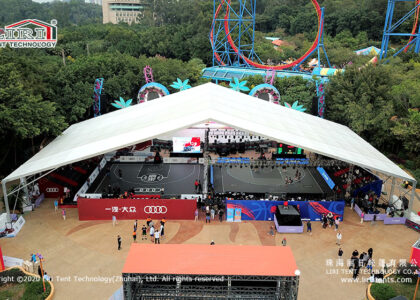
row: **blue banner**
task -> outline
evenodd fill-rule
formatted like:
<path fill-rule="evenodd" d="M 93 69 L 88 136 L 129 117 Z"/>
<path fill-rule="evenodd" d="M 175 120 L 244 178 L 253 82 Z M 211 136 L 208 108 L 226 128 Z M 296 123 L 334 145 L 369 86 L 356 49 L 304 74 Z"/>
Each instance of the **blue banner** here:
<path fill-rule="evenodd" d="M 225 219 L 229 222 L 233 222 L 234 220 L 234 213 L 235 209 L 233 208 L 229 208 L 228 206 L 227 211 L 227 219 Z"/>
<path fill-rule="evenodd" d="M 232 210 L 231 214 L 233 218 L 233 210 L 236 209 L 240 208 L 242 216 L 241 217 L 242 220 L 251 220 L 272 221 L 274 218 L 274 214 L 278 205 L 283 205 L 283 201 L 274 201 L 252 200 L 227 200 L 227 205 L 228 217 L 229 219 L 229 210 Z M 341 201 L 288 201 L 288 205 L 293 205 L 297 206 L 300 212 L 301 218 L 305 220 L 318 221 L 321 219 L 322 215 L 332 212 L 334 216 L 338 216 L 342 222 L 343 217 L 345 202 L 340 200 Z"/>
<path fill-rule="evenodd" d="M 331 189 L 333 189 L 335 185 L 335 184 L 332 179 L 331 179 L 327 173 L 323 168 L 318 166 L 317 169 L 318 171 L 326 182 Z"/>
<path fill-rule="evenodd" d="M 241 208 L 235 208 L 234 213 L 234 222 L 241 222 Z"/>

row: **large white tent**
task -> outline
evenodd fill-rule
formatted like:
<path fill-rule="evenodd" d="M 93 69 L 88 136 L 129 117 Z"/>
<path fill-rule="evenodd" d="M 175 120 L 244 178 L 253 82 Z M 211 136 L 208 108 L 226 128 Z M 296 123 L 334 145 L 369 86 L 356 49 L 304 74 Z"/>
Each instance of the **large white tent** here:
<path fill-rule="evenodd" d="M 136 105 L 72 125 L 53 141 L 3 180 L 3 183 L 35 174 L 112 151 L 201 123 L 214 121 L 280 142 L 295 146 L 320 154 L 406 180 L 414 181 L 413 178 L 368 143 L 347 127 L 342 125 L 255 98 L 211 83 L 199 86 L 139 105 Z"/>

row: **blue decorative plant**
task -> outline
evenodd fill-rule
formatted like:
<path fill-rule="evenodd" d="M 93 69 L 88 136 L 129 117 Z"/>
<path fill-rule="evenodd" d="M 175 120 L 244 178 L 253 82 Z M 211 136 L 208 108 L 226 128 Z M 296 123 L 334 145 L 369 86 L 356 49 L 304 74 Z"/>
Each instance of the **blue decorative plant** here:
<path fill-rule="evenodd" d="M 132 101 L 132 99 L 130 99 L 126 101 L 121 97 L 120 96 L 120 100 L 115 100 L 115 103 L 111 103 L 111 105 L 113 105 L 115 107 L 119 109 L 129 107 L 131 105 Z"/>
<path fill-rule="evenodd" d="M 190 88 L 192 87 L 188 84 L 189 80 L 190 79 L 187 79 L 183 81 L 180 79 L 178 77 L 176 82 L 175 82 L 171 85 L 170 86 L 181 91 L 186 90 Z"/>
<path fill-rule="evenodd" d="M 251 90 L 246 86 L 247 81 L 243 81 L 239 82 L 238 78 L 233 78 L 234 80 L 234 82 L 231 82 L 229 85 L 231 88 L 232 89 L 236 91 L 242 91 L 246 92 Z"/>
<path fill-rule="evenodd" d="M 303 112 L 306 111 L 306 108 L 303 107 L 303 105 L 298 105 L 298 101 L 295 101 L 293 104 L 293 105 L 288 104 L 290 103 L 284 102 L 285 106 L 286 107 L 299 111 Z"/>

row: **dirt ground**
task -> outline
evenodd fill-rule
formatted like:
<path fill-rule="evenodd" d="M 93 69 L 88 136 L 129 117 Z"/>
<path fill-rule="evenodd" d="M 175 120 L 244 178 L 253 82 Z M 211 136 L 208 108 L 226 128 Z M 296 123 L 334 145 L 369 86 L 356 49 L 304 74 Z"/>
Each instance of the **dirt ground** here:
<path fill-rule="evenodd" d="M 199 221 L 168 221 L 165 227 L 165 238 L 162 243 L 209 244 L 212 239 L 218 244 L 253 245 L 274 245 L 281 246 L 281 241 L 285 237 L 294 254 L 301 275 L 299 289 L 299 299 L 332 299 L 351 300 L 364 299 L 367 283 L 350 281 L 351 274 L 344 274 L 348 271 L 347 262 L 353 250 L 365 251 L 372 246 L 374 252 L 373 256 L 377 266 L 383 258 L 387 264 L 398 263 L 400 259 L 409 259 L 411 247 L 419 237 L 418 233 L 402 225 L 384 225 L 379 221 L 373 226 L 369 223 L 361 224 L 356 213 L 346 208 L 343 222 L 339 228 L 343 236 L 342 243 L 344 266 L 336 266 L 337 253 L 336 234 L 333 228 L 322 229 L 319 223 L 313 222 L 313 235 L 306 234 L 278 234 L 274 237 L 267 235 L 272 222 L 251 221 L 239 223 L 221 223 L 215 220 L 210 224 L 205 224 L 203 218 Z M 77 209 L 67 209 L 67 221 L 62 220 L 60 212 L 54 212 L 53 199 L 48 199 L 34 212 L 25 214 L 26 223 L 16 238 L 0 239 L 3 255 L 29 259 L 32 252 L 40 252 L 45 258 L 44 266 L 49 275 L 53 277 L 56 292 L 54 299 L 108 299 L 122 284 L 118 281 L 132 240 L 133 221 L 120 221 L 114 228 L 111 221 L 79 221 Z M 117 234 L 122 235 L 122 250 L 117 250 Z M 144 242 L 138 235 L 137 243 L 151 243 L 150 239 Z M 145 222 L 140 220 L 139 229 Z M 107 278 L 110 282 L 104 282 L 102 278 Z M 368 276 L 362 275 L 359 280 Z"/>

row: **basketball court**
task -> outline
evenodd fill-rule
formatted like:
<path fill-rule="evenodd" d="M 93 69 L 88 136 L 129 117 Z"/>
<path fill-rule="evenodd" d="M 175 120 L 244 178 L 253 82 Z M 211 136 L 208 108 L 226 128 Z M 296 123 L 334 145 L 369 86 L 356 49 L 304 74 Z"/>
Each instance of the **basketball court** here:
<path fill-rule="evenodd" d="M 248 166 L 242 167 L 238 166 L 228 167 L 222 166 L 214 168 L 214 185 L 215 191 L 220 193 L 229 192 L 259 193 L 282 194 L 321 194 L 331 192 L 331 189 L 320 186 L 314 177 L 318 175 L 313 173 L 317 171 L 312 168 L 295 168 L 289 167 L 284 169 L 280 167 L 251 168 Z M 295 177 L 297 171 L 301 173 L 300 179 L 296 180 Z M 290 178 L 294 181 L 291 183 L 286 183 L 286 178 Z"/>
<path fill-rule="evenodd" d="M 137 193 L 161 193 L 170 196 L 185 194 L 195 194 L 195 190 L 194 183 L 196 179 L 203 181 L 203 165 L 195 164 L 160 164 L 138 163 L 114 163 L 110 165 L 110 174 L 98 177 L 97 181 L 93 183 L 87 193 L 92 193 L 101 194 L 107 191 L 109 185 L 114 186 L 119 186 L 123 192 L 133 189 Z M 121 179 L 119 176 L 121 170 Z"/>

